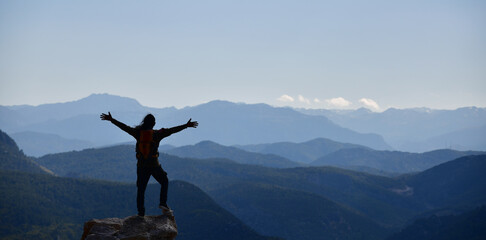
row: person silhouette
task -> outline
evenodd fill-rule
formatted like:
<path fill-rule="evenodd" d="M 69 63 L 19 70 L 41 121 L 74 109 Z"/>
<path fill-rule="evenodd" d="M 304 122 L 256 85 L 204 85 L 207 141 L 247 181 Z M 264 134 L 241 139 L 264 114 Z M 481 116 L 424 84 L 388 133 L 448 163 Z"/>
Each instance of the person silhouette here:
<path fill-rule="evenodd" d="M 139 125 L 135 127 L 130 127 L 123 123 L 113 118 L 109 111 L 108 114 L 102 113 L 100 116 L 101 120 L 109 121 L 132 136 L 136 139 L 137 176 L 137 207 L 139 216 L 145 216 L 144 198 L 145 192 L 150 176 L 153 176 L 161 185 L 159 208 L 161 208 L 164 215 L 173 217 L 173 212 L 167 204 L 168 181 L 167 174 L 162 168 L 158 160 L 159 153 L 158 150 L 159 144 L 162 139 L 189 127 L 195 128 L 199 125 L 197 121 L 191 121 L 192 117 L 186 124 L 170 128 L 162 128 L 157 130 L 153 130 L 155 123 L 155 117 L 151 114 L 147 114 Z"/>

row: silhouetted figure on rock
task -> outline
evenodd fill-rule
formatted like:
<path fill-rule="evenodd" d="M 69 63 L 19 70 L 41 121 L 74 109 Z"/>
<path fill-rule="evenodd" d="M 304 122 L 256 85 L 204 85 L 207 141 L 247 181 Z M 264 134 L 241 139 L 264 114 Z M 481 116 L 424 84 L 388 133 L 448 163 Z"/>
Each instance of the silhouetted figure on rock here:
<path fill-rule="evenodd" d="M 109 121 L 135 138 L 137 142 L 136 145 L 137 170 L 137 200 L 138 216 L 145 216 L 144 199 L 144 195 L 150 176 L 153 176 L 161 185 L 160 198 L 160 202 L 159 206 L 165 215 L 172 216 L 172 211 L 167 205 L 168 179 L 167 174 L 162 168 L 158 160 L 159 153 L 158 150 L 159 144 L 162 139 L 189 127 L 197 128 L 199 122 L 190 120 L 185 124 L 170 128 L 162 128 L 158 130 L 153 130 L 155 123 L 155 117 L 151 114 L 146 115 L 142 122 L 137 127 L 130 127 L 112 117 L 110 112 L 107 114 L 101 113 L 100 119 Z"/>

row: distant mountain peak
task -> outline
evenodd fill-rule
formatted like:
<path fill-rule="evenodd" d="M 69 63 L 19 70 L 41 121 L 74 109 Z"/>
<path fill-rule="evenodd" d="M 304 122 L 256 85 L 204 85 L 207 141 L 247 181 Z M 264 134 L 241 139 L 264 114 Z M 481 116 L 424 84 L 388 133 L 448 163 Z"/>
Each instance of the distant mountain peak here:
<path fill-rule="evenodd" d="M 142 106 L 136 99 L 132 98 L 119 96 L 117 95 L 113 95 L 106 93 L 102 93 L 100 94 L 92 94 L 87 97 L 77 100 L 80 102 L 90 102 L 88 103 L 94 102 L 98 103 L 103 102 L 111 102 L 109 103 L 115 102 L 119 102 L 130 103 L 130 104 Z"/>
<path fill-rule="evenodd" d="M 9 135 L 1 130 L 0 131 L 0 146 L 2 150 L 6 152 L 6 149 L 8 149 L 11 151 L 19 151 L 18 145 L 16 143 Z"/>
<path fill-rule="evenodd" d="M 52 172 L 41 166 L 26 156 L 18 147 L 15 141 L 7 134 L 0 129 L 0 170 L 16 171 L 20 171 L 38 173 L 47 173 L 52 174 Z"/>
<path fill-rule="evenodd" d="M 418 112 L 430 113 L 435 110 L 425 107 L 421 107 L 417 108 L 412 108 L 410 109 Z"/>
<path fill-rule="evenodd" d="M 127 112 L 132 111 L 144 111 L 146 108 L 139 103 L 136 99 L 103 93 L 104 94 L 92 94 L 87 97 L 81 99 L 76 101 L 53 104 L 50 106 L 45 106 L 50 108 L 51 111 L 66 112 L 70 112 L 75 116 L 77 112 L 90 113 L 96 113 L 106 111 L 114 111 L 112 112 L 121 111 Z"/>
<path fill-rule="evenodd" d="M 205 140 L 200 142 L 196 144 L 194 145 L 196 146 L 223 146 L 213 141 L 207 140 Z"/>
<path fill-rule="evenodd" d="M 184 109 L 189 108 L 203 108 L 210 109 L 227 108 L 235 106 L 237 104 L 232 102 L 224 100 L 214 100 L 198 105 L 184 108 Z"/>
<path fill-rule="evenodd" d="M 240 102 L 234 102 L 226 100 L 213 100 L 206 103 L 199 105 L 199 106 L 203 105 L 216 106 L 258 106 L 271 107 L 270 105 L 263 103 L 253 103 L 255 104 Z"/>
<path fill-rule="evenodd" d="M 203 105 L 235 105 L 236 103 L 226 100 L 214 100 L 210 101 L 206 103 L 202 104 Z"/>
<path fill-rule="evenodd" d="M 356 108 L 355 112 L 364 113 L 373 113 L 373 111 L 367 108 L 361 107 L 357 109 Z"/>

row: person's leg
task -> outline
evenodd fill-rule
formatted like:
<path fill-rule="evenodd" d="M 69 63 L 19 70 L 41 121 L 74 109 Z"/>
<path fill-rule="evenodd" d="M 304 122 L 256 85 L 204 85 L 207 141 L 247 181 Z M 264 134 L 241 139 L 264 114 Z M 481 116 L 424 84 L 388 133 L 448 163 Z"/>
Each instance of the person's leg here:
<path fill-rule="evenodd" d="M 160 206 L 167 207 L 168 209 L 167 203 L 168 183 L 167 173 L 163 170 L 161 166 L 159 165 L 158 167 L 154 168 L 152 172 L 152 176 L 161 184 L 160 199 Z"/>
<path fill-rule="evenodd" d="M 150 176 L 150 172 L 149 170 L 142 167 L 137 167 L 137 203 L 138 215 L 141 216 L 145 216 L 144 200 L 144 196 L 145 192 Z"/>

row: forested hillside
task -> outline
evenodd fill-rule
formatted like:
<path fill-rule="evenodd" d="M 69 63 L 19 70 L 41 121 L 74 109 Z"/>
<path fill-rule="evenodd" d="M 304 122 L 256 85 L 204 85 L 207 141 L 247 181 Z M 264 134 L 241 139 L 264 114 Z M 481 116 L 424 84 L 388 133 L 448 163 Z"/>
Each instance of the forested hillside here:
<path fill-rule="evenodd" d="M 363 148 L 367 149 L 369 148 L 362 145 L 346 143 L 339 142 L 328 139 L 322 138 L 318 138 L 308 141 L 299 143 L 289 142 L 282 142 L 262 144 L 244 145 L 238 145 L 237 147 L 248 151 L 262 153 L 279 155 L 289 159 L 296 162 L 309 163 L 313 162 L 319 158 L 341 149 L 359 148 Z"/>
<path fill-rule="evenodd" d="M 12 138 L 2 131 L 0 129 L 0 170 L 14 170 L 27 172 L 40 173 L 52 173 L 38 164 L 31 158 L 27 157 L 18 147 L 16 143 Z"/>
<path fill-rule="evenodd" d="M 473 240 L 486 239 L 486 207 L 483 206 L 476 209 L 461 214 L 453 215 L 433 215 L 429 217 L 418 219 L 404 229 L 388 238 L 388 240 L 406 240 L 413 239 L 417 240 L 436 239 L 454 239 Z"/>
<path fill-rule="evenodd" d="M 205 214 L 212 214 L 213 210 L 206 212 L 217 205 L 226 209 L 227 213 L 219 216 L 230 216 L 237 221 L 241 221 L 242 236 L 254 236 L 258 238 L 262 235 L 281 237 L 289 240 L 298 239 L 320 239 L 324 236 L 333 239 L 383 239 L 405 227 L 413 217 L 438 209 L 458 207 L 467 211 L 486 202 L 486 188 L 482 174 L 486 169 L 486 155 L 468 156 L 444 163 L 420 173 L 391 178 L 331 167 L 302 167 L 281 169 L 238 163 L 230 159 L 218 158 L 194 159 L 161 154 L 160 161 L 170 179 L 186 181 L 195 185 L 191 187 L 179 182 L 172 182 L 169 203 L 178 213 L 177 204 L 182 203 L 185 210 L 194 203 L 184 201 L 208 198 L 198 187 L 216 201 L 208 200 L 210 206 L 200 206 Z M 50 236 L 53 232 L 65 229 L 65 235 L 73 234 L 72 226 L 79 224 L 83 216 L 96 217 L 98 213 L 115 209 L 125 209 L 120 215 L 132 214 L 134 207 L 136 168 L 134 145 L 122 145 L 111 147 L 48 155 L 35 160 L 55 173 L 63 178 L 46 175 L 20 175 L 8 172 L 4 174 L 2 192 L 9 196 L 17 196 L 25 200 L 16 202 L 10 197 L 4 199 L 4 206 L 19 212 L 29 212 L 35 200 L 47 201 L 39 213 L 24 224 L 15 223 L 15 232 L 6 232 L 5 235 L 26 237 L 25 232 L 39 231 Z M 177 186 L 191 190 L 190 194 L 203 194 L 177 198 Z M 52 225 L 52 221 L 39 221 L 46 217 L 53 219 L 65 219 L 66 225 Z M 187 216 L 183 215 L 184 221 L 202 221 L 199 214 Z M 158 184 L 146 193 L 156 202 Z M 211 143 L 219 151 L 225 153 L 227 149 L 236 150 Z M 191 231 L 202 226 L 192 222 Z M 99 180 L 117 181 L 122 183 L 99 182 Z M 107 207 L 101 206 L 100 201 L 104 204 L 115 203 Z M 120 207 L 119 199 L 127 199 Z M 89 184 L 98 188 L 89 190 Z M 110 195 L 95 194 L 99 191 Z M 213 228 L 203 225 L 204 230 Z M 92 209 L 82 212 L 78 209 Z M 194 233 L 186 232 L 187 236 Z M 70 215 L 64 216 L 64 211 Z"/>
<path fill-rule="evenodd" d="M 351 149 L 342 149 L 321 157 L 311 163 L 312 166 L 334 166 L 347 168 L 352 166 L 373 168 L 388 172 L 403 173 L 420 172 L 435 166 L 455 159 L 464 156 L 482 154 L 486 152 L 466 151 L 458 151 L 447 149 L 436 150 L 434 151 L 422 153 L 416 153 L 393 151 L 379 151 L 371 149 L 359 148 L 353 148 Z"/>
<path fill-rule="evenodd" d="M 2 215 L 0 219 L 0 239 L 80 239 L 84 222 L 94 218 L 103 218 L 114 217 L 123 218 L 136 214 L 136 206 L 135 202 L 136 188 L 134 184 L 128 184 L 90 180 L 84 180 L 56 177 L 48 175 L 0 171 L 0 193 L 2 193 L 0 208 Z M 258 240 L 271 239 L 260 236 L 228 212 L 217 205 L 214 201 L 198 188 L 188 183 L 180 181 L 171 181 L 169 192 L 169 204 L 175 213 L 179 233 L 177 239 L 251 239 Z M 146 206 L 148 215 L 161 215 L 160 211 L 157 207 L 160 187 L 154 184 L 148 186 L 146 194 Z"/>
<path fill-rule="evenodd" d="M 196 158 L 221 158 L 230 159 L 236 162 L 244 164 L 248 164 L 280 168 L 285 168 L 301 166 L 303 165 L 278 155 L 272 154 L 264 154 L 245 151 L 235 147 L 228 147 L 209 141 L 204 141 L 197 144 L 188 146 L 184 146 L 170 149 L 166 151 L 169 154 L 181 157 Z"/>
<path fill-rule="evenodd" d="M 382 236 L 388 232 L 398 230 L 406 224 L 414 215 L 440 207 L 448 206 L 441 203 L 427 200 L 441 196 L 440 192 L 448 192 L 448 186 L 438 184 L 444 176 L 461 176 L 463 180 L 457 182 L 458 188 L 468 189 L 472 187 L 482 189 L 484 185 L 480 179 L 473 182 L 465 179 L 476 179 L 476 174 L 466 174 L 475 171 L 486 171 L 482 165 L 485 155 L 480 156 L 472 163 L 462 158 L 439 166 L 417 175 L 410 175 L 398 178 L 381 177 L 332 167 L 308 167 L 280 169 L 240 164 L 227 159 L 199 159 L 181 158 L 161 153 L 161 162 L 170 179 L 179 179 L 193 183 L 208 193 L 222 206 L 262 234 L 281 236 L 288 239 L 298 239 L 298 231 L 307 231 L 311 233 L 320 233 L 313 236 L 317 239 L 321 235 L 333 236 L 340 228 L 319 228 L 325 232 L 314 231 L 311 223 L 305 224 L 299 229 L 292 229 L 287 232 L 276 232 L 269 229 L 284 228 L 290 219 L 306 222 L 306 216 L 312 216 L 317 211 L 313 207 L 318 202 L 330 202 L 326 205 L 336 210 L 320 212 L 318 220 L 323 223 L 329 223 L 327 219 L 331 219 L 334 211 L 354 228 L 381 229 L 377 233 Z M 39 162 L 62 174 L 94 178 L 133 182 L 135 178 L 133 146 L 118 146 L 110 148 L 86 150 L 84 151 L 52 155 L 41 158 Z M 474 190 L 468 198 L 477 201 L 455 201 L 450 204 L 466 204 L 471 207 L 486 202 L 485 191 Z M 289 206 L 299 204 L 302 216 L 285 211 L 283 216 L 281 208 L 272 208 L 268 199 L 277 199 L 280 206 Z M 418 179 L 452 164 L 459 164 L 455 167 L 449 168 L 451 172 L 436 173 L 425 182 Z M 460 192 L 452 192 L 448 199 L 462 199 L 466 193 Z M 431 197 L 424 196 L 421 189 L 426 187 L 429 182 L 431 190 Z M 372 222 L 376 227 L 363 227 Z M 259 221 L 263 219 L 271 218 L 275 221 Z M 470 166 L 471 169 L 464 169 L 458 166 Z M 357 216 L 346 215 L 348 210 Z M 113 167 L 119 171 L 109 172 Z M 261 194 L 251 194 L 258 191 Z"/>

